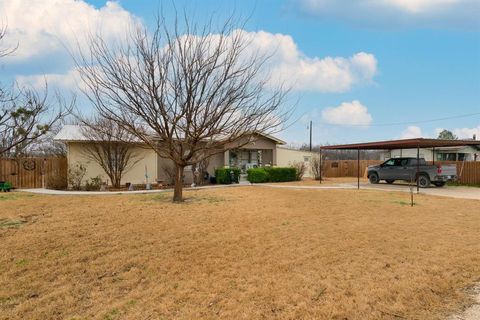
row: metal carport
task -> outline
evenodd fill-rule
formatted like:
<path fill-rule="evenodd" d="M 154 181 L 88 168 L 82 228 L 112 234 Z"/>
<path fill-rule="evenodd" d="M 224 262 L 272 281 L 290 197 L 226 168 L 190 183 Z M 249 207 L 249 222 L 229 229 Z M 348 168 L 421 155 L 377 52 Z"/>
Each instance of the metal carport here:
<path fill-rule="evenodd" d="M 474 140 L 445 140 L 439 139 L 417 138 L 409 139 L 391 140 L 371 142 L 322 146 L 320 148 L 320 184 L 322 180 L 322 150 L 357 150 L 357 188 L 360 189 L 360 150 L 381 150 L 404 149 L 417 149 L 417 176 L 419 171 L 419 154 L 420 148 L 433 148 L 433 152 L 436 147 L 447 147 L 470 146 L 480 146 L 480 141 Z M 417 178 L 417 192 L 419 192 L 419 182 Z"/>

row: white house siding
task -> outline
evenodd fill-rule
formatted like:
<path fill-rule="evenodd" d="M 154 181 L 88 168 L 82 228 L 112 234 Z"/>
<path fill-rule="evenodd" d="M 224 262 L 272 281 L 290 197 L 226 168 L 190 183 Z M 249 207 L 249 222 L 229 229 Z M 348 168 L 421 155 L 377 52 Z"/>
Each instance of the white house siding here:
<path fill-rule="evenodd" d="M 464 147 L 453 147 L 435 148 L 435 155 L 442 153 L 465 153 L 465 161 L 474 161 L 475 157 L 475 154 L 477 154 L 477 161 L 480 161 L 480 150 L 478 150 L 469 146 Z M 386 160 L 390 158 L 405 157 L 417 157 L 417 149 L 395 149 L 390 151 L 385 151 L 381 156 L 381 160 Z M 419 151 L 420 158 L 425 158 L 426 161 L 433 161 L 433 153 L 432 149 L 428 149 L 420 148 Z M 439 160 L 435 156 L 435 161 Z"/>
<path fill-rule="evenodd" d="M 306 173 L 305 173 L 304 177 L 308 177 L 313 178 L 313 173 L 310 164 L 310 160 L 315 154 L 314 152 L 291 149 L 280 147 L 277 146 L 276 150 L 277 158 L 277 166 L 282 167 L 287 167 L 291 166 L 296 162 L 304 162 L 307 167 Z"/>
<path fill-rule="evenodd" d="M 121 183 L 124 184 L 127 182 L 134 184 L 142 184 L 146 182 L 145 173 L 145 168 L 146 166 L 149 179 L 149 182 L 155 182 L 157 175 L 157 154 L 151 149 L 136 147 L 135 153 L 139 155 L 139 160 L 131 169 L 124 173 Z M 100 175 L 105 180 L 109 180 L 108 177 L 102 168 L 94 161 L 88 158 L 88 157 L 85 153 L 85 145 L 89 142 L 70 142 L 67 144 L 68 150 L 67 158 L 69 167 L 73 166 L 77 163 L 83 164 L 86 168 L 86 174 L 84 178 L 84 182 Z"/>

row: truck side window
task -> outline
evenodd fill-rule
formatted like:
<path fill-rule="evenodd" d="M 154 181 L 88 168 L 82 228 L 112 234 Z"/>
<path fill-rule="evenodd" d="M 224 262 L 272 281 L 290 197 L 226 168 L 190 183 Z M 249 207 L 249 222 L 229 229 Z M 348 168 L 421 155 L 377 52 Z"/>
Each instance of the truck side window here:
<path fill-rule="evenodd" d="M 395 164 L 395 159 L 391 159 L 387 161 L 382 165 L 387 166 L 394 166 Z"/>
<path fill-rule="evenodd" d="M 393 165 L 397 166 L 401 166 L 402 160 L 403 159 L 395 159 L 395 164 Z"/>
<path fill-rule="evenodd" d="M 400 165 L 401 166 L 403 167 L 408 165 L 408 159 L 402 159 Z"/>

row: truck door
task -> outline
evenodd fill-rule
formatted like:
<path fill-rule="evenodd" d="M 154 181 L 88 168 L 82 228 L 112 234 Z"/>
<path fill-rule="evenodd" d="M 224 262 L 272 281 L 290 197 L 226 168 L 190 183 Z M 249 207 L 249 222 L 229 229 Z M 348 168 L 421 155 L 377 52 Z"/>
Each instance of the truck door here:
<path fill-rule="evenodd" d="M 407 181 L 410 181 L 412 178 L 413 173 L 414 175 L 414 171 L 409 159 L 401 159 L 399 166 L 398 173 L 399 171 L 399 179 Z"/>
<path fill-rule="evenodd" d="M 395 160 L 397 159 L 389 159 L 381 165 L 381 169 L 379 171 L 379 178 L 380 180 L 384 180 L 391 179 L 391 178 L 394 174 L 395 168 Z"/>
<path fill-rule="evenodd" d="M 412 179 L 415 180 L 415 178 L 417 167 L 417 160 L 415 159 L 405 159 L 405 163 L 402 163 L 403 171 L 403 179 L 406 181 L 412 181 Z"/>

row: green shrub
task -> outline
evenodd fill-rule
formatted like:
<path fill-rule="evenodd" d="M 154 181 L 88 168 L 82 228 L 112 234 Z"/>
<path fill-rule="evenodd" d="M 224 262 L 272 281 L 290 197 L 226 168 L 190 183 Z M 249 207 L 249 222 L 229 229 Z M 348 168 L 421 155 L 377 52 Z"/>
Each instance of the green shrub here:
<path fill-rule="evenodd" d="M 247 170 L 247 178 L 249 182 L 254 183 L 261 183 L 268 182 L 268 175 L 265 169 L 263 168 L 253 168 Z"/>
<path fill-rule="evenodd" d="M 296 169 L 289 167 L 264 167 L 262 168 L 256 168 L 247 170 L 248 178 L 249 182 L 253 183 L 272 182 L 279 182 L 296 181 Z"/>
<path fill-rule="evenodd" d="M 296 169 L 291 167 L 266 167 L 265 169 L 268 175 L 268 178 L 269 182 L 280 182 L 295 181 L 296 179 Z"/>
<path fill-rule="evenodd" d="M 215 170 L 216 183 L 221 184 L 226 184 L 239 183 L 239 179 L 241 171 L 237 168 L 220 168 Z"/>

